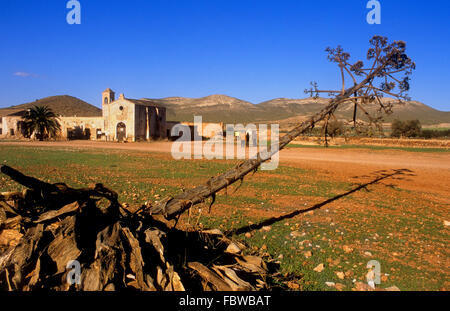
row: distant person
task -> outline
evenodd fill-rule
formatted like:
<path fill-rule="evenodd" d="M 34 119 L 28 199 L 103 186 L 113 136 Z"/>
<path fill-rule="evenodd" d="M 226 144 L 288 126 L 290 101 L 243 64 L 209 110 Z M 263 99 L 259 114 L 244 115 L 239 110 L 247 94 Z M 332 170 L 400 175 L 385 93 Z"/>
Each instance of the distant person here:
<path fill-rule="evenodd" d="M 257 133 L 254 129 L 251 134 L 252 142 L 252 146 L 255 147 L 257 146 Z"/>
<path fill-rule="evenodd" d="M 245 132 L 241 132 L 240 134 L 241 146 L 243 148 L 245 148 L 246 142 L 246 136 Z"/>

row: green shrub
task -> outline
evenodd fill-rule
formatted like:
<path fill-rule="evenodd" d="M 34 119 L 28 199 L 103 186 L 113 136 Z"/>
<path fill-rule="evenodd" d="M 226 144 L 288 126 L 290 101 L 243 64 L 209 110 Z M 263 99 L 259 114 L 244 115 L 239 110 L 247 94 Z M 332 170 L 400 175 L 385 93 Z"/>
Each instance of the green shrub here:
<path fill-rule="evenodd" d="M 421 129 L 421 124 L 419 120 L 415 120 L 401 121 L 396 119 L 392 122 L 391 129 L 392 129 L 391 136 L 394 137 L 420 137 L 422 132 Z"/>
<path fill-rule="evenodd" d="M 426 129 L 428 130 L 422 130 L 421 134 L 421 138 L 422 137 L 426 139 L 439 138 L 446 138 L 450 137 L 450 129 L 442 130 Z"/>

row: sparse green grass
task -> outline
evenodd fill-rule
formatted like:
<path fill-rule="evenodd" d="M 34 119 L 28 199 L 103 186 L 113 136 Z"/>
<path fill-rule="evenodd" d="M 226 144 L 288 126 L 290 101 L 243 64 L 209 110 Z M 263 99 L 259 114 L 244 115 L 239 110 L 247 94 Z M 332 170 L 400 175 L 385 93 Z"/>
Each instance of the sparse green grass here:
<path fill-rule="evenodd" d="M 367 262 L 373 258 L 381 263 L 382 275 L 388 274 L 381 287 L 396 285 L 403 290 L 431 290 L 448 289 L 449 276 L 448 265 L 448 245 L 450 241 L 448 229 L 443 227 L 442 220 L 447 217 L 450 205 L 443 203 L 445 198 L 431 196 L 426 193 L 414 192 L 395 186 L 371 185 L 368 191 L 360 191 L 330 203 L 311 213 L 304 214 L 272 223 L 270 231 L 252 230 L 252 237 L 246 237 L 244 232 L 234 237 L 249 244 L 249 250 L 260 250 L 267 253 L 280 262 L 281 273 L 293 273 L 299 276 L 298 282 L 302 290 L 335 290 L 325 285 L 327 281 L 344 284 L 346 291 L 354 287 L 353 279 L 364 283 Z M 118 192 L 122 202 L 137 203 L 155 200 L 160 196 L 178 193 L 182 187 L 190 188 L 235 165 L 236 161 L 174 161 L 168 155 L 118 150 L 24 147 L 0 146 L 0 161 L 31 175 L 49 182 L 64 182 L 77 188 L 100 182 Z M 210 215 L 203 204 L 201 215 L 198 209 L 194 209 L 190 220 L 192 225 L 197 220 L 204 227 L 219 228 L 225 231 L 240 228 L 297 210 L 305 209 L 357 187 L 354 180 L 331 180 L 317 171 L 282 165 L 276 171 L 264 171 L 248 177 L 238 191 L 234 194 L 235 186 L 231 186 L 227 196 L 220 192 Z M 22 188 L 0 175 L 0 191 L 9 191 Z M 336 272 L 347 272 L 351 274 L 342 281 L 337 277 Z M 312 270 L 321 262 L 326 268 L 320 273 Z M 344 244 L 354 250 L 347 254 L 343 249 Z M 303 254 L 311 250 L 312 256 L 308 258 Z M 188 221 L 185 214 L 182 221 Z"/>
<path fill-rule="evenodd" d="M 444 131 L 450 130 L 450 127 L 423 127 L 422 130 L 429 130 Z"/>

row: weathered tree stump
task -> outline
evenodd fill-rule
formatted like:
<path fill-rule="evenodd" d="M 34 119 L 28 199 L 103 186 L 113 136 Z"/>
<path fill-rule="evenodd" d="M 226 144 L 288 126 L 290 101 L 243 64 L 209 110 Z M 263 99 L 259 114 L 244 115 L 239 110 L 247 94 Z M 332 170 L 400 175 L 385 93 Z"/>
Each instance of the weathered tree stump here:
<path fill-rule="evenodd" d="M 7 245 L 0 253 L 0 290 L 27 291 L 41 289 L 63 291 L 71 290 L 94 291 L 124 290 L 163 291 L 200 290 L 253 290 L 266 289 L 269 270 L 262 259 L 242 254 L 245 246 L 238 242 L 233 242 L 218 230 L 204 231 L 183 231 L 173 228 L 146 212 L 146 207 L 137 208 L 135 214 L 117 202 L 117 194 L 99 184 L 91 189 L 75 189 L 63 184 L 49 184 L 27 176 L 5 165 L 1 170 L 16 181 L 30 188 L 26 196 L 22 193 L 2 194 L 0 209 L 0 231 L 12 228 L 24 233 L 16 245 Z M 99 198 L 107 199 L 109 206 L 101 206 Z M 79 265 L 78 276 L 75 266 Z"/>

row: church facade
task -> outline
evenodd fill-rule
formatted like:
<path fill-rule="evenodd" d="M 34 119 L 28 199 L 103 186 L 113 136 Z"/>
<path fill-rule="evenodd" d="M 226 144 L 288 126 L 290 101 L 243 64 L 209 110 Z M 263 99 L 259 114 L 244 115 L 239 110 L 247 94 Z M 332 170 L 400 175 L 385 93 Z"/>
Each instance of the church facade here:
<path fill-rule="evenodd" d="M 116 101 L 115 98 L 115 93 L 109 88 L 102 93 L 102 111 L 104 123 L 103 133 L 106 140 L 123 141 L 147 141 L 155 139 L 167 138 L 166 125 L 166 108 L 156 104 L 150 100 L 142 99 L 126 99 L 122 93 Z"/>

